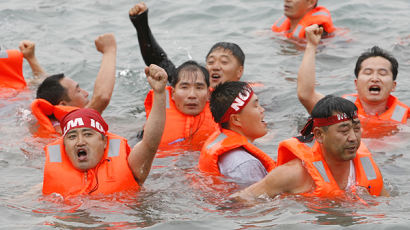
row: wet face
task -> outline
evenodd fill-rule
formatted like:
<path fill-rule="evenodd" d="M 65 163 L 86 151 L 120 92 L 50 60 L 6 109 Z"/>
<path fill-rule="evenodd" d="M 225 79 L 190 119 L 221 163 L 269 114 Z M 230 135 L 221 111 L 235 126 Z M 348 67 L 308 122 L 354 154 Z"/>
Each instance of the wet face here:
<path fill-rule="evenodd" d="M 81 108 L 83 108 L 89 103 L 88 96 L 88 92 L 79 87 L 79 84 L 70 78 L 66 77 L 62 78 L 64 79 L 61 79 L 60 84 L 67 90 L 67 94 L 70 99 L 70 101 L 63 100 L 60 104 L 63 105 L 73 106 Z"/>
<path fill-rule="evenodd" d="M 359 99 L 365 102 L 370 104 L 374 104 L 387 101 L 388 98 L 391 92 L 395 90 L 396 83 L 393 79 L 393 75 L 391 69 L 391 63 L 386 59 L 382 57 L 370 57 L 362 62 L 360 71 L 359 71 L 357 79 L 355 81 L 356 89 L 358 93 Z"/>
<path fill-rule="evenodd" d="M 76 169 L 83 171 L 93 168 L 100 162 L 103 156 L 106 145 L 106 138 L 104 137 L 98 132 L 93 129 L 89 128 L 77 128 L 69 131 L 67 133 L 64 137 L 64 144 L 66 153 L 72 164 Z"/>
<path fill-rule="evenodd" d="M 321 128 L 314 128 L 316 129 L 320 129 L 323 131 L 320 136 L 316 136 L 318 141 L 323 144 L 324 151 L 327 157 L 330 157 L 337 161 L 345 161 L 354 159 L 357 151 L 360 145 L 361 137 L 361 127 L 360 122 L 358 118 L 346 121 L 332 125 L 328 126 L 327 129 Z"/>
<path fill-rule="evenodd" d="M 195 116 L 202 112 L 208 100 L 209 96 L 209 91 L 203 74 L 201 70 L 197 70 L 193 72 L 189 71 L 181 71 L 179 74 L 179 80 L 175 87 L 172 91 L 172 98 L 174 101 L 178 110 L 183 113 L 187 115 L 191 115 Z"/>
<path fill-rule="evenodd" d="M 309 10 L 313 8 L 316 1 L 314 0 L 284 0 L 284 12 L 285 16 L 291 19 L 301 19 Z"/>
<path fill-rule="evenodd" d="M 206 62 L 206 67 L 209 72 L 210 76 L 210 84 L 211 88 L 215 88 L 215 86 L 221 83 L 228 81 L 239 81 L 242 75 L 243 71 L 243 67 L 240 63 L 235 57 L 230 50 L 227 50 L 222 48 L 218 48 L 208 55 Z"/>
<path fill-rule="evenodd" d="M 264 109 L 259 103 L 258 97 L 254 93 L 250 100 L 242 110 L 237 114 L 230 115 L 238 117 L 236 119 L 240 121 L 240 126 L 242 134 L 249 140 L 252 141 L 263 136 L 267 134 L 267 125 L 264 120 Z"/>

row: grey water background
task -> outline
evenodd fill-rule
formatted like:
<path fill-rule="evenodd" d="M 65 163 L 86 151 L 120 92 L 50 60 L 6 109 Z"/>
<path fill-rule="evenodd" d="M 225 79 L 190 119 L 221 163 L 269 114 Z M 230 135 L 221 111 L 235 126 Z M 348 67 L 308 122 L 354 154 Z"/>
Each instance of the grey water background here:
<path fill-rule="evenodd" d="M 156 158 L 153 168 L 141 192 L 130 198 L 112 196 L 96 198 L 80 197 L 64 204 L 58 197 L 43 197 L 39 185 L 42 181 L 44 158 L 44 140 L 32 139 L 27 128 L 31 118 L 29 106 L 35 87 L 30 90 L 0 101 L 0 229 L 78 229 L 82 228 L 117 229 L 132 229 L 142 227 L 158 229 L 332 229 L 343 227 L 351 229 L 408 229 L 410 225 L 410 128 L 404 124 L 398 134 L 386 138 L 365 140 L 381 170 L 387 187 L 392 196 L 388 198 L 367 198 L 372 205 L 368 206 L 347 202 L 308 200 L 292 196 L 267 199 L 250 204 L 237 204 L 227 199 L 232 187 L 229 183 L 215 190 L 206 186 L 210 183 L 197 172 L 198 152 L 186 152 L 176 156 Z M 303 54 L 303 45 L 294 43 L 272 33 L 269 28 L 283 13 L 283 1 L 256 0 L 252 1 L 236 0 L 219 1 L 185 0 L 176 1 L 162 0 L 148 0 L 149 22 L 156 38 L 177 66 L 189 58 L 204 63 L 209 48 L 218 41 L 228 41 L 238 43 L 246 53 L 244 81 L 261 82 L 264 86 L 256 90 L 266 113 L 265 119 L 270 130 L 266 136 L 257 140 L 256 144 L 275 159 L 279 141 L 296 135 L 305 122 L 308 115 L 296 98 L 296 76 Z M 143 101 L 149 88 L 143 72 L 144 64 L 140 54 L 135 31 L 128 18 L 128 11 L 137 1 L 115 0 L 16 0 L 10 1 L 0 0 L 1 48 L 17 49 L 19 41 L 26 39 L 35 41 L 38 60 L 49 73 L 64 72 L 91 93 L 102 55 L 95 50 L 94 39 L 101 33 L 114 33 L 118 44 L 116 82 L 112 101 L 103 115 L 113 132 L 126 137 L 135 143 L 135 135 L 142 127 L 145 120 Z M 376 44 L 394 53 L 400 64 L 395 95 L 410 106 L 409 79 L 410 65 L 410 4 L 408 0 L 344 0 L 318 1 L 331 11 L 334 23 L 339 29 L 339 36 L 325 40 L 317 55 L 317 88 L 321 93 L 341 95 L 354 92 L 354 65 L 358 54 Z M 24 76 L 31 79 L 30 66 L 24 63 Z"/>

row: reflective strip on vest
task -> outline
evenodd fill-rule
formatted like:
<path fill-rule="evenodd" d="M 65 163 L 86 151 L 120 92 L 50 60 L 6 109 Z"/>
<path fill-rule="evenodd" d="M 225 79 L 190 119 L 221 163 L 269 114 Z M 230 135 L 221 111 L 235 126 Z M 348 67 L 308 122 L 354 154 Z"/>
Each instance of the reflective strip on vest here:
<path fill-rule="evenodd" d="M 315 161 L 317 162 L 313 162 L 313 164 L 320 174 L 322 178 L 323 178 L 325 182 L 329 183 L 330 181 L 326 173 L 326 171 L 322 161 Z"/>
<path fill-rule="evenodd" d="M 227 138 L 227 135 L 223 134 L 225 133 L 220 133 L 215 140 L 208 145 L 207 148 L 208 149 L 212 148 L 213 146 L 219 142 L 225 140 L 223 139 Z"/>
<path fill-rule="evenodd" d="M 320 11 L 317 12 L 312 14 L 312 16 L 323 15 L 329 17 L 329 16 L 326 12 Z"/>
<path fill-rule="evenodd" d="M 282 17 L 278 22 L 276 25 L 277 27 L 281 27 L 284 22 L 285 22 L 286 18 L 287 17 Z"/>
<path fill-rule="evenodd" d="M 166 109 L 169 109 L 170 107 L 169 97 L 169 93 L 167 91 L 166 96 Z"/>
<path fill-rule="evenodd" d="M 313 140 L 309 142 L 303 143 L 304 144 L 308 147 L 311 148 L 314 146 L 315 140 L 314 138 Z"/>
<path fill-rule="evenodd" d="M 173 145 L 173 144 L 181 142 L 185 140 L 185 138 L 181 138 L 177 139 L 167 144 L 169 145 Z"/>
<path fill-rule="evenodd" d="M 119 156 L 120 149 L 120 145 L 121 141 L 120 139 L 111 139 L 109 142 L 109 146 L 108 157 L 112 157 Z"/>
<path fill-rule="evenodd" d="M 396 106 L 393 113 L 391 117 L 391 119 L 396 121 L 401 122 L 403 117 L 404 117 L 405 114 L 407 109 L 402 106 L 398 105 L 396 105 Z"/>
<path fill-rule="evenodd" d="M 361 163 L 365 172 L 368 181 L 369 180 L 373 180 L 377 178 L 375 170 L 371 161 L 369 157 L 363 157 L 361 158 L 360 159 Z"/>
<path fill-rule="evenodd" d="M 4 51 L 0 51 L 0 58 L 8 58 L 8 54 L 7 51 L 3 50 Z"/>
<path fill-rule="evenodd" d="M 349 95 L 343 98 L 345 98 L 346 99 L 354 103 L 355 103 L 355 102 L 357 98 L 356 96 Z"/>
<path fill-rule="evenodd" d="M 59 162 L 61 163 L 62 161 L 60 145 L 52 145 L 48 147 L 49 157 L 49 162 Z"/>
<path fill-rule="evenodd" d="M 302 28 L 302 25 L 298 25 L 296 29 L 294 30 L 293 37 L 298 38 L 299 36 L 299 34 Z"/>

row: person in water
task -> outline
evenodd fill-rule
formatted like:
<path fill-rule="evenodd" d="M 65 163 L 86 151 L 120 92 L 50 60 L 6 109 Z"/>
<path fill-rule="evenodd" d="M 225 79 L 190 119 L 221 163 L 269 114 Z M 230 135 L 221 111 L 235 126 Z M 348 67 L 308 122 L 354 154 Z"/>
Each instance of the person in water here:
<path fill-rule="evenodd" d="M 305 28 L 311 25 L 317 24 L 324 29 L 324 35 L 328 35 L 334 32 L 335 28 L 333 25 L 330 13 L 324 6 L 317 6 L 318 0 L 284 0 L 284 16 L 277 20 L 272 27 L 272 32 L 278 32 L 283 33 L 286 37 L 290 38 L 305 39 Z"/>
<path fill-rule="evenodd" d="M 312 118 L 302 131 L 302 136 L 283 141 L 279 145 L 278 151 L 277 166 L 262 180 L 233 195 L 242 199 L 251 199 L 263 196 L 273 197 L 280 194 L 299 194 L 307 196 L 324 197 L 336 197 L 353 196 L 366 194 L 388 196 L 389 194 L 384 187 L 382 176 L 370 153 L 361 141 L 361 130 L 360 121 L 357 116 L 357 107 L 351 102 L 342 98 L 328 95 L 317 102 L 312 111 Z M 310 144 L 314 135 L 313 148 Z"/>
<path fill-rule="evenodd" d="M 46 146 L 46 158 L 44 170 L 43 189 L 43 195 L 57 193 L 65 197 L 77 195 L 111 194 L 111 193 L 129 190 L 137 190 L 145 181 L 150 171 L 162 134 L 165 122 L 166 91 L 167 75 L 163 69 L 155 65 L 151 65 L 144 69 L 149 83 L 154 92 L 152 109 L 145 125 L 145 134 L 142 140 L 131 150 L 125 138 L 108 132 L 108 126 L 97 110 L 89 108 L 82 108 L 74 110 L 64 116 L 61 121 L 61 128 L 64 134 L 56 141 Z"/>
<path fill-rule="evenodd" d="M 210 86 L 213 88 L 220 83 L 227 81 L 239 81 L 244 71 L 244 66 L 245 56 L 241 48 L 237 44 L 229 42 L 218 42 L 211 47 L 206 57 L 206 67 L 210 75 Z M 167 72 L 169 76 L 169 82 L 172 82 L 172 79 L 176 77 L 176 68 L 172 61 L 168 59 L 167 55 L 156 41 L 152 33 L 148 24 L 148 10 L 146 4 L 142 2 L 132 7 L 129 12 L 130 19 L 137 31 L 140 50 L 144 60 L 147 65 L 152 64 L 156 64 L 164 68 Z"/>
<path fill-rule="evenodd" d="M 116 57 L 117 48 L 115 38 L 113 34 L 102 34 L 95 41 L 96 50 L 103 54 L 100 69 L 94 84 L 94 90 L 91 100 L 88 99 L 89 93 L 80 87 L 77 82 L 63 74 L 56 74 L 45 78 L 38 88 L 36 95 L 36 99 L 32 104 L 32 110 L 39 122 L 37 130 L 32 131 L 42 137 L 48 137 L 53 134 L 61 134 L 58 121 L 57 116 L 61 117 L 66 113 L 72 110 L 73 107 L 80 108 L 90 108 L 94 109 L 100 113 L 102 113 L 108 105 L 110 101 L 114 87 L 115 81 Z M 42 69 L 38 65 L 34 65 L 33 69 Z M 56 111 L 60 111 L 58 115 L 54 114 Z M 66 106 L 71 106 L 68 108 L 63 108 Z"/>
<path fill-rule="evenodd" d="M 213 121 L 209 106 L 209 73 L 205 68 L 194 61 L 187 61 L 176 69 L 176 77 L 172 79 L 171 86 L 167 86 L 167 95 L 166 122 L 164 131 L 159 148 L 161 150 L 184 150 L 199 151 L 209 135 L 213 133 L 218 128 L 217 124 Z M 150 91 L 145 100 L 145 106 L 147 118 L 149 116 L 152 104 L 153 91 Z"/>
<path fill-rule="evenodd" d="M 247 185 L 254 183 L 264 178 L 276 165 L 274 161 L 264 152 L 252 144 L 254 140 L 263 136 L 267 133 L 267 125 L 264 121 L 264 108 L 260 106 L 258 98 L 248 83 L 237 81 L 223 83 L 217 86 L 211 96 L 210 104 L 212 115 L 221 128 L 211 135 L 202 148 L 199 161 L 199 167 L 200 171 L 211 175 L 224 176 L 231 179 L 238 184 Z"/>
<path fill-rule="evenodd" d="M 365 137 L 376 137 L 390 134 L 395 130 L 398 123 L 406 123 L 410 113 L 409 107 L 390 94 L 396 89 L 396 80 L 398 72 L 398 62 L 393 56 L 381 48 L 374 46 L 368 51 L 361 54 L 357 60 L 354 72 L 356 77 L 355 82 L 357 93 L 349 95 L 344 95 L 344 97 L 354 102 L 358 109 L 358 114 L 363 126 Z M 324 96 L 315 90 L 315 59 L 317 47 L 321 39 L 323 29 L 316 24 L 306 28 L 306 37 L 307 43 L 303 59 L 298 72 L 297 94 L 300 101 L 310 114 L 315 104 Z"/>

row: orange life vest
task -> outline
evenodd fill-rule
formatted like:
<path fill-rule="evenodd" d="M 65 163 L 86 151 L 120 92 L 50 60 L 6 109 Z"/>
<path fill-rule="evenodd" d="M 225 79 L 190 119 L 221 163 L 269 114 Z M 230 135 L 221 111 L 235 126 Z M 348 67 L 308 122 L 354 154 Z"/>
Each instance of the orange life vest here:
<path fill-rule="evenodd" d="M 203 172 L 209 173 L 212 175 L 222 176 L 221 175 L 218 165 L 219 156 L 229 151 L 237 148 L 242 147 L 248 151 L 252 155 L 259 160 L 268 172 L 275 168 L 276 164 L 274 160 L 269 156 L 261 150 L 252 144 L 243 136 L 233 131 L 225 129 L 221 129 L 213 133 L 208 139 L 201 150 L 199 162 L 199 170 Z"/>
<path fill-rule="evenodd" d="M 37 130 L 34 133 L 35 136 L 45 138 L 56 137 L 62 135 L 56 131 L 49 118 L 52 114 L 57 120 L 61 120 L 65 115 L 73 110 L 77 109 L 77 107 L 57 105 L 53 105 L 46 100 L 42 99 L 36 99 L 31 103 L 31 108 L 33 115 L 37 118 L 37 122 L 36 126 L 38 126 Z"/>
<path fill-rule="evenodd" d="M 24 78 L 22 70 L 23 59 L 23 55 L 20 51 L 16 50 L 1 50 L 0 53 L 0 88 L 6 88 L 21 89 L 25 88 L 27 84 Z"/>
<path fill-rule="evenodd" d="M 282 165 L 298 157 L 302 162 L 314 181 L 315 185 L 314 191 L 301 194 L 307 196 L 331 197 L 344 196 L 344 191 L 340 189 L 331 172 L 324 158 L 319 145 L 316 140 L 312 148 L 306 144 L 301 142 L 296 138 L 291 138 L 280 143 L 278 149 L 278 154 L 277 165 Z M 371 195 L 379 195 L 383 187 L 383 180 L 379 169 L 373 159 L 371 154 L 363 142 L 361 144 L 353 161 L 356 175 L 356 185 L 366 188 Z"/>
<path fill-rule="evenodd" d="M 107 146 L 105 150 L 103 158 L 97 166 L 84 172 L 77 170 L 72 164 L 66 153 L 62 137 L 45 147 L 46 157 L 44 170 L 43 189 L 43 194 L 47 195 L 53 193 L 58 193 L 65 197 L 69 196 L 87 194 L 110 194 L 116 192 L 133 189 L 137 190 L 139 186 L 134 177 L 127 160 L 130 150 L 126 139 L 117 135 L 111 133 L 107 133 Z"/>
<path fill-rule="evenodd" d="M 410 111 L 408 106 L 398 100 L 395 96 L 391 95 L 389 96 L 387 104 L 388 109 L 383 113 L 379 115 L 372 115 L 366 114 L 360 101 L 357 94 L 349 94 L 347 95 L 343 95 L 343 97 L 351 101 L 355 104 L 358 109 L 358 113 L 361 124 L 363 131 L 362 136 L 369 138 L 375 138 L 390 135 L 397 130 L 397 125 L 400 123 L 406 124 L 407 120 L 410 116 Z"/>
<path fill-rule="evenodd" d="M 172 99 L 172 88 L 167 85 L 166 102 L 166 118 L 165 127 L 159 147 L 160 150 L 179 149 L 183 150 L 200 151 L 204 143 L 209 136 L 212 133 L 220 127 L 214 122 L 209 106 L 209 102 L 207 102 L 202 112 L 195 116 L 186 115 L 180 112 L 177 108 L 174 101 Z M 151 90 L 146 97 L 145 102 L 146 117 L 148 118 L 152 108 L 153 98 L 153 91 Z"/>
<path fill-rule="evenodd" d="M 307 13 L 306 13 L 304 17 L 298 22 L 298 24 L 293 31 L 289 31 L 291 26 L 290 21 L 286 16 L 282 16 L 281 18 L 276 21 L 272 27 L 272 31 L 277 32 L 283 32 L 286 37 L 291 38 L 291 37 L 298 38 L 305 38 L 305 28 L 311 25 L 316 24 L 323 26 L 324 31 L 330 34 L 335 31 L 335 27 L 333 25 L 330 12 L 326 8 L 322 6 L 318 6 Z"/>

